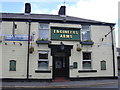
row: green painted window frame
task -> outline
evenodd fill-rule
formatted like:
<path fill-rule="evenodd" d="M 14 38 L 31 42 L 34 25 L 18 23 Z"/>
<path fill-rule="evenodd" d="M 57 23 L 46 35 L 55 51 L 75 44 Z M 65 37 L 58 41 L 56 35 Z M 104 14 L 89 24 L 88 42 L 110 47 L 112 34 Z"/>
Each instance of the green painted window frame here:
<path fill-rule="evenodd" d="M 10 65 L 9 70 L 12 71 L 16 71 L 16 61 L 14 60 L 10 60 Z"/>
<path fill-rule="evenodd" d="M 106 70 L 106 61 L 104 60 L 102 61 L 101 62 L 101 70 Z"/>

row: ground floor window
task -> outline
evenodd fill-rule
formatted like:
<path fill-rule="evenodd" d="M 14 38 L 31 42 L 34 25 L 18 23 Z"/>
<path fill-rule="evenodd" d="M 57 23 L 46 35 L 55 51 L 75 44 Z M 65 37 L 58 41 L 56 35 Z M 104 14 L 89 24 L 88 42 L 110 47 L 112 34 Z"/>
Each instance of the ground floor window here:
<path fill-rule="evenodd" d="M 101 70 L 106 70 L 106 61 L 102 60 L 104 61 L 101 61 Z"/>
<path fill-rule="evenodd" d="M 91 69 L 92 67 L 91 52 L 83 52 L 83 69 Z"/>
<path fill-rule="evenodd" d="M 16 71 L 16 61 L 14 60 L 10 60 L 10 65 L 9 70 L 12 71 Z"/>
<path fill-rule="evenodd" d="M 48 55 L 49 51 L 39 51 L 38 54 L 38 70 L 48 69 L 49 64 Z"/>

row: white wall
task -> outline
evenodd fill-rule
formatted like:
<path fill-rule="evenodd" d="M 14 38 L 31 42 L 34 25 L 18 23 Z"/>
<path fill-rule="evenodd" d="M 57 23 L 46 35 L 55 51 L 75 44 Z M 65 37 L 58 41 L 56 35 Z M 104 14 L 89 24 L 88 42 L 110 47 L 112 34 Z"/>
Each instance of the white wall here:
<path fill-rule="evenodd" d="M 71 56 L 69 57 L 70 61 L 70 65 L 73 65 L 73 62 L 78 62 L 78 69 L 70 69 L 70 77 L 94 77 L 113 76 L 113 61 L 112 56 L 113 58 L 112 51 L 112 47 L 111 34 L 106 37 L 103 36 L 108 33 L 110 31 L 110 27 L 108 26 L 91 25 L 91 37 L 94 42 L 94 45 L 92 46 L 81 46 L 82 50 L 81 52 L 76 51 L 76 47 L 78 43 L 79 45 L 79 41 L 62 41 L 65 45 L 73 45 L 73 49 L 71 51 Z M 27 64 L 27 42 L 23 41 L 19 41 L 22 43 L 22 46 L 19 45 L 19 42 L 16 42 L 15 46 L 12 41 L 3 41 L 2 44 L 0 42 L 0 47 L 3 46 L 1 51 L 3 56 L 2 60 L 3 67 L 2 65 L 3 71 L 3 78 L 26 78 Z M 30 56 L 30 73 L 31 77 L 29 78 L 32 78 L 37 79 L 35 78 L 42 79 L 51 79 L 52 77 L 52 72 L 50 73 L 35 73 L 35 70 L 37 70 L 38 56 L 38 50 L 48 50 L 49 52 L 49 69 L 47 70 L 52 70 L 51 65 L 52 67 L 52 57 L 50 54 L 51 51 L 49 47 L 48 49 L 48 45 L 42 44 L 38 46 L 36 43 L 37 37 L 38 39 L 38 34 L 39 24 L 36 22 L 32 22 L 31 25 L 31 33 L 35 31 L 34 40 L 35 41 L 31 41 L 32 45 L 33 46 L 35 50 L 32 55 L 31 53 Z M 82 65 L 82 52 L 84 51 L 88 51 L 92 52 L 92 68 L 93 70 L 97 70 L 97 72 L 85 73 L 78 73 L 78 70 L 83 70 Z M 14 22 L 16 23 L 18 27 L 16 31 L 16 34 L 28 34 L 28 23 L 24 22 Z M 13 23 L 11 22 L 3 22 L 3 34 L 12 34 L 12 27 Z M 17 61 L 17 70 L 15 71 L 9 71 L 9 60 L 12 59 L 13 59 Z M 100 62 L 101 60 L 105 60 L 107 63 L 107 70 L 101 70 L 100 67 Z M 51 41 L 53 42 L 50 44 L 60 44 L 61 41 Z M 75 26 L 70 24 L 69 25 L 67 24 L 68 28 L 69 27 Z M 49 24 L 53 27 L 54 23 Z M 60 26 L 59 22 L 58 24 L 55 24 L 57 26 Z M 104 38 L 104 41 L 101 41 L 101 38 Z M 82 26 L 78 24 L 76 27 Z M 116 77 L 117 75 L 117 71 L 116 72 Z M 4 44 L 7 43 L 7 45 Z M 117 69 L 117 67 L 115 68 Z M 51 36 L 51 33 L 50 34 Z"/>

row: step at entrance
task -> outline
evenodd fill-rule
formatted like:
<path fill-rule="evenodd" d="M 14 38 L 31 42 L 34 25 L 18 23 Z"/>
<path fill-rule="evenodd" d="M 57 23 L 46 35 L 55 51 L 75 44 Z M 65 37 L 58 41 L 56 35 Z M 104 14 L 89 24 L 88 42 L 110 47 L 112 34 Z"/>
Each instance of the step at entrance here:
<path fill-rule="evenodd" d="M 63 77 L 57 77 L 59 78 L 55 78 L 55 79 L 51 81 L 56 82 L 62 82 L 69 81 L 69 80 Z"/>

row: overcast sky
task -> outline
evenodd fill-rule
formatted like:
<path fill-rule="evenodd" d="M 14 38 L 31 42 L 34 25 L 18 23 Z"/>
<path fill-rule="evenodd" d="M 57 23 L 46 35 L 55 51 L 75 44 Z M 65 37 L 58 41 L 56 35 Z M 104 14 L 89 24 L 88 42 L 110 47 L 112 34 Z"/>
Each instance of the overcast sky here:
<path fill-rule="evenodd" d="M 116 23 L 116 30 L 115 28 L 116 36 L 116 41 L 117 39 L 116 43 L 118 44 L 118 40 L 117 36 L 118 32 L 118 24 L 117 26 L 118 18 L 118 1 L 120 1 L 120 0 L 66 0 L 66 14 L 70 16 L 74 16 L 77 17 L 89 19 L 100 21 L 114 23 Z M 65 0 L 1 0 L 0 4 L 1 6 L 0 12 L 17 13 L 24 13 L 24 5 L 26 2 L 30 2 L 31 4 L 32 12 L 30 13 L 47 14 L 58 14 L 58 11 L 61 5 L 63 5 L 64 1 Z"/>

